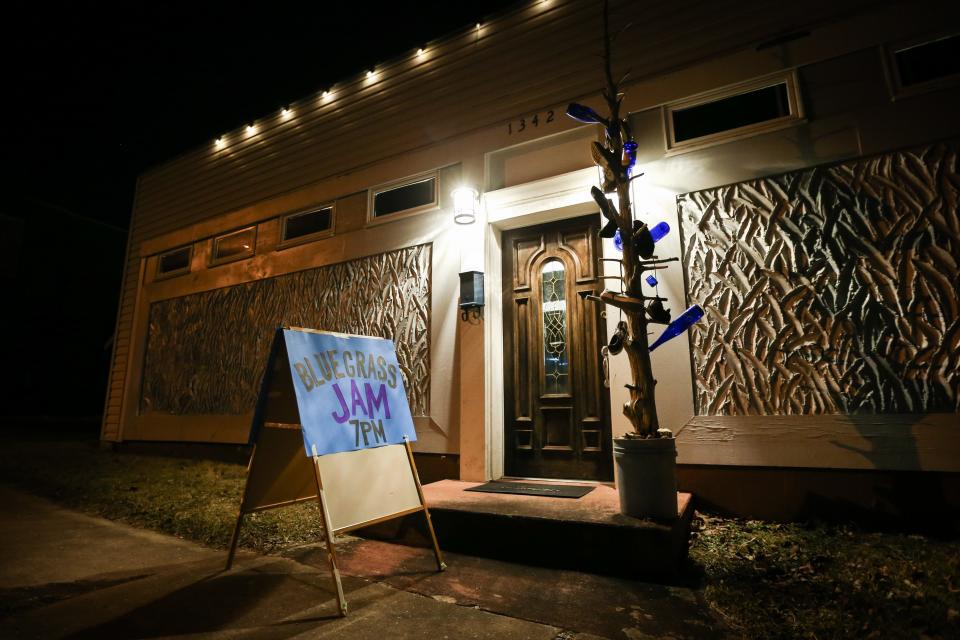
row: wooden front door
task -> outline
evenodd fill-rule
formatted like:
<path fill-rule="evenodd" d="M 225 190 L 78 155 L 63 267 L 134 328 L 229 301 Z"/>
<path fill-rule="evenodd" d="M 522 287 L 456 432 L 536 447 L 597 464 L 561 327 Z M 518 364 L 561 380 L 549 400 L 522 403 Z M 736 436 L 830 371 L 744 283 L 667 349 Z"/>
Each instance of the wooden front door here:
<path fill-rule="evenodd" d="M 599 265 L 599 239 L 597 233 L 599 217 L 595 215 L 503 233 L 503 256 L 505 471 L 507 476 L 601 480 L 613 480 L 608 390 L 604 387 L 600 349 L 606 341 L 600 306 L 585 297 L 590 294 L 599 295 L 603 288 Z"/>

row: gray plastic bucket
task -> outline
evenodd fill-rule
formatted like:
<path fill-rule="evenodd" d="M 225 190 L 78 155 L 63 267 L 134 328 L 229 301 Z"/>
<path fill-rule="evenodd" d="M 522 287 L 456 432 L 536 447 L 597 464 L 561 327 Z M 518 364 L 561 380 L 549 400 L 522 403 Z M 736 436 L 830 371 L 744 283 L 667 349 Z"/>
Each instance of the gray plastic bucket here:
<path fill-rule="evenodd" d="M 618 437 L 614 442 L 614 457 L 617 485 L 622 513 L 631 517 L 662 519 L 673 519 L 677 518 L 676 451 L 675 438 L 627 439 Z"/>

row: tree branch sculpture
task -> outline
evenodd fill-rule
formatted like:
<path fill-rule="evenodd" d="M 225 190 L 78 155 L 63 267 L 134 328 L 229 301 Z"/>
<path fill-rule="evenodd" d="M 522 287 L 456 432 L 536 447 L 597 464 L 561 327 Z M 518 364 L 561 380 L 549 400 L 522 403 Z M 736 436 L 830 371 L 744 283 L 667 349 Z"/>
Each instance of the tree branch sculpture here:
<path fill-rule="evenodd" d="M 622 342 L 630 363 L 633 383 L 626 385 L 630 393 L 630 400 L 624 404 L 623 411 L 632 424 L 633 432 L 624 437 L 654 438 L 670 434 L 660 430 L 656 408 L 655 385 L 649 352 L 661 343 L 685 330 L 704 313 L 696 304 L 671 323 L 670 312 L 663 307 L 664 297 L 645 295 L 642 289 L 645 272 L 663 268 L 677 258 L 659 259 L 654 254 L 654 244 L 670 227 L 662 222 L 652 231 L 646 224 L 634 219 L 630 194 L 632 174 L 637 152 L 637 143 L 634 139 L 627 119 L 621 117 L 622 95 L 620 88 L 629 73 L 618 81 L 614 81 L 611 49 L 614 37 L 610 35 L 608 1 L 603 9 L 605 87 L 601 93 L 606 103 L 608 116 L 604 118 L 588 107 L 574 103 L 569 104 L 567 115 L 579 121 L 603 125 L 605 132 L 605 143 L 592 142 L 592 156 L 602 173 L 602 188 L 593 187 L 591 193 L 607 222 L 600 232 L 601 237 L 610 238 L 618 234 L 622 244 L 622 294 L 605 290 L 601 296 L 591 296 L 592 300 L 618 308 L 626 318 L 626 336 L 622 336 Z M 651 346 L 648 341 L 648 326 L 650 322 L 669 325 L 662 336 Z M 618 207 L 613 206 L 606 194 L 614 194 Z"/>

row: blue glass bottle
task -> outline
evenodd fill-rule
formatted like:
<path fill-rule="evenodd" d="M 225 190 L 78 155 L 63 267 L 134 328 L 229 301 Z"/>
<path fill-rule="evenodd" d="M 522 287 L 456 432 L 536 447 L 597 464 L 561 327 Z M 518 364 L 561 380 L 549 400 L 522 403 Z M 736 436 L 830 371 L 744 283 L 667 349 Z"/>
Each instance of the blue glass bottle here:
<path fill-rule="evenodd" d="M 565 113 L 570 117 L 581 122 L 588 123 L 604 123 L 607 121 L 589 107 L 576 103 L 570 103 Z"/>
<path fill-rule="evenodd" d="M 623 251 L 623 244 L 622 239 L 619 228 L 618 227 L 613 238 L 614 247 L 621 252 Z"/>
<path fill-rule="evenodd" d="M 657 242 L 669 233 L 670 227 L 668 223 L 662 221 L 650 229 L 650 233 L 652 238 L 654 242 Z"/>
<path fill-rule="evenodd" d="M 633 233 L 633 249 L 641 258 L 650 259 L 654 251 L 654 244 L 666 236 L 670 229 L 669 225 L 665 222 L 661 222 L 651 228 L 644 225 L 639 221 L 635 219 Z"/>
<path fill-rule="evenodd" d="M 649 351 L 652 351 L 660 345 L 681 334 L 703 317 L 704 313 L 703 309 L 698 305 L 693 305 L 685 311 L 671 322 L 656 341 L 649 346 Z"/>
<path fill-rule="evenodd" d="M 657 286 L 658 282 L 658 280 L 652 275 L 647 275 L 645 279 L 648 284 L 652 287 L 653 287 Z"/>
<path fill-rule="evenodd" d="M 623 156 L 621 162 L 623 166 L 627 169 L 628 173 L 632 170 L 636 162 L 638 143 L 632 140 L 628 140 L 623 143 Z"/>

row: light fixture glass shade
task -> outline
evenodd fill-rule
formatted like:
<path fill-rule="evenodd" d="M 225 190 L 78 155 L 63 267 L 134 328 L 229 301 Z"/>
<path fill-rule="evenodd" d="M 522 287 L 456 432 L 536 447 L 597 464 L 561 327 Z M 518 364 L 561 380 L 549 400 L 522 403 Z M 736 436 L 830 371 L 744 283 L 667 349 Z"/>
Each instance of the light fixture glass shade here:
<path fill-rule="evenodd" d="M 479 206 L 477 190 L 471 187 L 461 187 L 454 190 L 452 194 L 453 199 L 454 219 L 454 223 L 462 225 L 468 225 L 475 222 L 477 213 Z"/>

